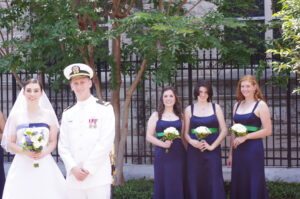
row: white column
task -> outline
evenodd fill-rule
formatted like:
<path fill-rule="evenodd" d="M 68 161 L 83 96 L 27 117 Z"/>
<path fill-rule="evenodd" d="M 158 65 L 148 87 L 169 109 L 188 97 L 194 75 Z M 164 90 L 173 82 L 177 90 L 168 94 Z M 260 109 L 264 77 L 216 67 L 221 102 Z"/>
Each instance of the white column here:
<path fill-rule="evenodd" d="M 265 24 L 269 24 L 272 19 L 273 12 L 272 11 L 272 0 L 264 0 L 264 10 L 265 20 Z M 274 30 L 270 29 L 265 32 L 265 40 L 271 42 L 270 40 L 273 39 L 273 31 Z M 271 53 L 269 53 L 265 56 L 268 58 L 271 58 L 272 57 Z M 270 64 L 272 63 L 267 63 Z"/>

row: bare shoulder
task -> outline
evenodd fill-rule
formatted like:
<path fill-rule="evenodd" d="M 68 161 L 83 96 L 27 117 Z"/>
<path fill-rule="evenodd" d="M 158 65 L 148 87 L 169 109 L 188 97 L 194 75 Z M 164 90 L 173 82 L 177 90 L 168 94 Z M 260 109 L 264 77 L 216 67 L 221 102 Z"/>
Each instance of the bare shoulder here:
<path fill-rule="evenodd" d="M 258 106 L 259 110 L 268 110 L 269 108 L 266 102 L 262 100 L 260 100 Z"/>
<path fill-rule="evenodd" d="M 1 121 L 5 119 L 3 114 L 0 110 L 0 121 Z"/>
<path fill-rule="evenodd" d="M 216 110 L 221 110 L 222 112 L 222 109 L 220 105 L 215 103 Z"/>
<path fill-rule="evenodd" d="M 158 112 L 156 111 L 152 113 L 149 119 L 154 119 L 158 120 Z"/>
<path fill-rule="evenodd" d="M 233 108 L 236 109 L 237 105 L 238 107 L 239 102 L 237 102 L 235 103 Z"/>
<path fill-rule="evenodd" d="M 185 108 L 184 113 L 186 113 L 190 114 L 191 112 L 191 105 L 189 105 Z"/>
<path fill-rule="evenodd" d="M 159 117 L 158 116 L 158 112 L 154 111 L 156 112 L 153 112 L 149 118 L 148 122 L 149 124 L 154 123 L 156 123 L 158 121 Z"/>

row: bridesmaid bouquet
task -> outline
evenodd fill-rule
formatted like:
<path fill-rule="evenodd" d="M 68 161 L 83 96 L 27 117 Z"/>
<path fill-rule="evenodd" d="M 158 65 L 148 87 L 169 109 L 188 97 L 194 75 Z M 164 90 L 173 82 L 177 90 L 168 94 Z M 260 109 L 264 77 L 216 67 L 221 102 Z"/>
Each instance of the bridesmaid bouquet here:
<path fill-rule="evenodd" d="M 197 128 L 193 130 L 194 135 L 195 134 L 199 141 L 206 137 L 212 133 L 206 126 L 201 126 L 197 127 Z M 203 152 L 202 149 L 201 152 Z"/>
<path fill-rule="evenodd" d="M 247 134 L 247 128 L 243 125 L 239 123 L 234 124 L 231 128 L 228 129 L 237 137 L 244 136 Z"/>
<path fill-rule="evenodd" d="M 211 131 L 205 126 L 200 126 L 196 128 L 193 133 L 195 134 L 198 139 L 199 140 L 200 140 L 206 137 L 211 134 Z"/>
<path fill-rule="evenodd" d="M 164 135 L 162 139 L 163 140 L 165 141 L 166 140 L 174 141 L 172 140 L 179 138 L 180 138 L 179 131 L 174 127 L 169 127 L 165 129 L 163 133 L 164 133 Z M 167 152 L 170 150 L 166 149 L 165 152 Z"/>
<path fill-rule="evenodd" d="M 43 148 L 47 144 L 45 140 L 42 132 L 38 132 L 34 131 L 34 132 L 28 130 L 23 134 L 22 143 L 23 144 L 22 149 L 25 150 L 23 151 L 28 150 L 32 152 L 41 152 Z M 33 165 L 35 168 L 39 167 L 39 163 L 36 161 L 35 160 Z"/>

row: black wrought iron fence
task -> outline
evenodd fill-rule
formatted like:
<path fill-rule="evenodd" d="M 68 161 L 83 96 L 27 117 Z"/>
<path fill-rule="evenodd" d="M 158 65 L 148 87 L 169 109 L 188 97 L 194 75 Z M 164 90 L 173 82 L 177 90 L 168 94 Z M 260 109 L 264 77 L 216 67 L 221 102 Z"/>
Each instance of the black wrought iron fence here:
<path fill-rule="evenodd" d="M 265 165 L 275 167 L 300 167 L 300 148 L 299 144 L 300 138 L 299 125 L 300 107 L 299 94 L 292 94 L 292 90 L 299 85 L 296 74 L 290 75 L 288 87 L 272 86 L 270 83 L 273 73 L 270 68 L 266 68 L 262 71 L 259 81 L 267 102 L 270 108 L 273 125 L 273 135 L 264 139 L 265 153 Z M 212 81 L 214 93 L 213 102 L 218 103 L 223 109 L 228 128 L 232 123 L 232 111 L 235 100 L 236 85 L 239 78 L 246 74 L 256 74 L 256 65 L 251 65 L 245 68 L 240 68 L 226 64 L 221 64 L 217 62 L 217 58 L 213 58 L 213 54 L 210 50 L 210 53 L 201 55 L 197 63 L 193 66 L 188 64 L 183 65 L 178 69 L 176 77 L 174 77 L 175 85 L 185 107 L 193 102 L 192 90 L 195 83 L 201 79 L 206 79 Z M 151 73 L 147 73 L 147 77 L 141 82 L 132 99 L 130 110 L 129 129 L 129 135 L 127 140 L 125 158 L 127 163 L 142 164 L 151 164 L 153 161 L 153 148 L 151 144 L 147 143 L 145 137 L 147 120 L 152 112 L 156 109 L 160 95 L 161 90 L 165 85 L 159 85 L 154 82 L 155 78 Z M 53 79 L 45 78 L 45 90 L 49 97 L 59 118 L 60 118 L 63 110 L 70 104 L 74 103 L 75 98 L 68 86 L 63 86 L 55 91 L 52 88 Z M 0 107 L 6 117 L 20 89 L 18 87 L 13 76 L 7 72 L 0 75 Z M 98 69 L 98 75 L 101 80 L 104 98 L 110 101 L 110 71 L 105 63 L 100 63 Z M 123 85 L 121 93 L 121 99 L 124 100 L 125 92 L 134 79 L 134 73 L 129 72 L 129 74 L 123 77 Z M 229 144 L 229 136 L 222 144 L 222 161 L 225 165 Z M 20 77 L 25 80 L 27 76 L 31 76 L 34 74 L 20 73 Z M 12 161 L 12 156 L 6 154 L 5 161 Z M 138 65 L 139 63 L 135 60 L 128 60 Z M 57 153 L 53 153 L 57 160 L 59 160 Z"/>

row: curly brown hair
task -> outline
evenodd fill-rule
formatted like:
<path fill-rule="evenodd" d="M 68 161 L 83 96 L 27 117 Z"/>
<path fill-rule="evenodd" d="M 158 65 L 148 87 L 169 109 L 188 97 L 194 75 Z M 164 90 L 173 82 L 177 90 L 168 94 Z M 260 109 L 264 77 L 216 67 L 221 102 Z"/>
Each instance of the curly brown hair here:
<path fill-rule="evenodd" d="M 161 94 L 160 101 L 158 109 L 158 116 L 160 120 L 162 117 L 162 115 L 165 109 L 165 107 L 163 103 L 163 96 L 164 92 L 169 91 L 167 90 L 171 90 L 173 93 L 175 97 L 175 103 L 173 108 L 175 115 L 179 117 L 181 120 L 182 118 L 182 108 L 181 103 L 178 97 L 176 90 L 172 87 L 167 87 L 163 89 Z"/>
<path fill-rule="evenodd" d="M 238 102 L 239 103 L 244 100 L 245 100 L 245 98 L 243 94 L 241 92 L 241 84 L 243 81 L 247 81 L 251 83 L 253 86 L 256 85 L 256 90 L 254 94 L 255 101 L 256 100 L 264 100 L 264 97 L 261 91 L 258 83 L 255 77 L 251 75 L 246 75 L 242 77 L 239 81 L 237 85 L 236 95 L 236 99 Z"/>

